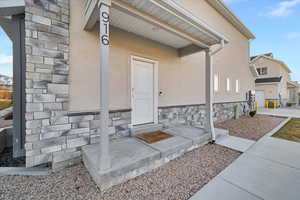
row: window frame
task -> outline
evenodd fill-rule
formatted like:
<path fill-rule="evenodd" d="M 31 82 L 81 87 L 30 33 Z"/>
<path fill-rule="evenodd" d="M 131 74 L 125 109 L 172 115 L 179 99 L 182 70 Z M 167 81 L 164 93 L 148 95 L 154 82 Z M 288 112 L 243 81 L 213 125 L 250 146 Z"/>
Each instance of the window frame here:
<path fill-rule="evenodd" d="M 237 79 L 235 81 L 235 91 L 236 93 L 240 93 L 240 81 L 241 80 Z"/>
<path fill-rule="evenodd" d="M 220 77 L 218 73 L 214 73 L 213 80 L 213 89 L 215 93 L 219 92 L 220 88 Z M 216 81 L 217 79 L 217 83 L 216 85 Z"/>
<path fill-rule="evenodd" d="M 227 77 L 226 80 L 226 92 L 230 92 L 231 90 L 231 81 L 229 77 Z"/>
<path fill-rule="evenodd" d="M 258 69 L 257 67 L 257 72 L 259 76 L 264 76 L 268 75 L 268 67 L 259 67 Z"/>

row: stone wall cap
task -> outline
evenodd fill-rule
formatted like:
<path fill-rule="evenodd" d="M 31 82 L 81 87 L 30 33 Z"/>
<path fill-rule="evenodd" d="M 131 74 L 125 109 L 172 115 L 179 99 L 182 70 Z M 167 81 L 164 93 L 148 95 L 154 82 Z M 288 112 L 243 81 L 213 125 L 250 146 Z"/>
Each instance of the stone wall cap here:
<path fill-rule="evenodd" d="M 75 116 L 90 115 L 96 115 L 100 114 L 100 111 L 98 110 L 88 110 L 84 111 L 71 111 L 67 112 L 67 114 L 65 115 L 70 116 Z M 133 109 L 129 108 L 126 108 L 122 109 L 113 109 L 109 110 L 109 113 L 127 112 L 129 112 Z"/>

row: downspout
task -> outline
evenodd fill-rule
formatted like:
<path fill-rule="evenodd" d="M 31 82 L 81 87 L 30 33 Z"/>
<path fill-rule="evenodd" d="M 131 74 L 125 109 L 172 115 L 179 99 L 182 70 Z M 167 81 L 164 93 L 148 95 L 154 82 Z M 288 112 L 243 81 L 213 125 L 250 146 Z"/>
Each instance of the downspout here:
<path fill-rule="evenodd" d="M 207 106 L 207 110 L 206 110 L 208 118 L 208 129 L 211 133 L 212 139 L 211 143 L 215 143 L 216 139 L 216 135 L 213 118 L 213 113 L 214 115 L 213 108 L 213 103 L 214 99 L 213 92 L 214 94 L 213 85 L 213 56 L 217 54 L 219 52 L 224 48 L 225 44 L 224 40 L 221 40 L 219 46 L 220 44 L 220 47 L 214 51 L 212 51 L 209 49 L 207 49 L 206 54 L 206 68 L 207 72 L 206 75 L 207 79 L 206 80 L 207 84 L 206 88 L 206 97 L 207 101 L 206 102 Z"/>

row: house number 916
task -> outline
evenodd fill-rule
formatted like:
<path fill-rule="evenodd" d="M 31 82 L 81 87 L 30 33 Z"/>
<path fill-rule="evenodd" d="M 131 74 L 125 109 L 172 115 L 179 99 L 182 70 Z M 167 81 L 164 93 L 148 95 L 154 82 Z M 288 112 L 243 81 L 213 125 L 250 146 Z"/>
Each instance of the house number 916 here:
<path fill-rule="evenodd" d="M 105 12 L 102 12 L 102 17 L 103 21 L 102 19 L 103 25 L 105 27 L 103 27 L 105 30 L 102 36 L 101 37 L 101 41 L 103 45 L 109 45 L 109 35 L 108 37 L 109 31 L 109 13 Z"/>

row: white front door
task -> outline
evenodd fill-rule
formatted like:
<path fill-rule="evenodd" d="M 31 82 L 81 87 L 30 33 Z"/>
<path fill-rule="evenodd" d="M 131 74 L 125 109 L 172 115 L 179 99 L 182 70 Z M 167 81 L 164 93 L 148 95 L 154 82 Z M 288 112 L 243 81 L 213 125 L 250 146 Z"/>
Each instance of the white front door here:
<path fill-rule="evenodd" d="M 148 62 L 140 60 L 134 59 L 132 61 L 132 117 L 133 125 L 137 125 L 151 123 L 155 122 L 154 112 L 155 113 L 154 109 L 155 109 L 154 105 L 155 101 L 154 97 L 155 97 L 154 93 L 155 89 L 155 63 Z"/>
<path fill-rule="evenodd" d="M 256 99 L 257 104 L 258 102 L 258 107 L 264 107 L 265 105 L 265 96 L 264 91 L 256 91 L 255 97 Z"/>

